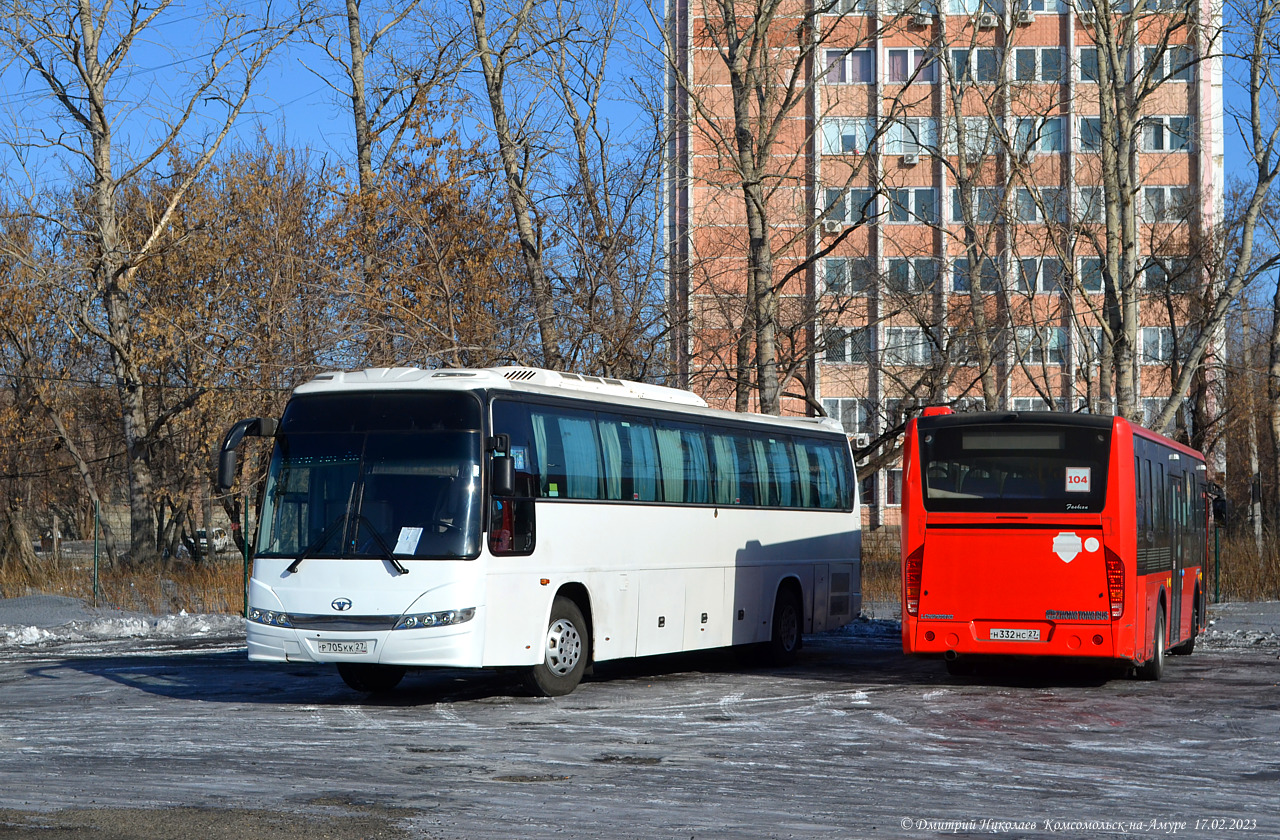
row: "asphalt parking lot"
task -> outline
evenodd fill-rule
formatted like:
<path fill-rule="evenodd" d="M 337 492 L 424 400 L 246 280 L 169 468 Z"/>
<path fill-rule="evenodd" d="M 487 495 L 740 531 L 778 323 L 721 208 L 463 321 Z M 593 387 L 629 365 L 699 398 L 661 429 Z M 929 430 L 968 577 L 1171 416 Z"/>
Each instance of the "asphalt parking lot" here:
<path fill-rule="evenodd" d="M 1280 779 L 1280 604 L 1216 606 L 1214 626 L 1192 657 L 1172 658 L 1161 683 L 1136 682 L 1093 669 L 1025 664 L 965 678 L 949 677 L 940 662 L 903 659 L 891 618 L 860 622 L 846 630 L 809 638 L 796 667 L 768 669 L 737 653 L 720 651 L 603 666 L 572 695 L 554 700 L 522 696 L 510 674 L 432 670 L 411 674 L 393 696 L 371 699 L 347 689 L 330 667 L 250 664 L 235 632 L 184 638 L 54 641 L 3 648 L 0 663 L 0 837 L 197 838 L 632 838 L 1091 837 L 1115 835 L 1280 836 L 1275 797 Z"/>

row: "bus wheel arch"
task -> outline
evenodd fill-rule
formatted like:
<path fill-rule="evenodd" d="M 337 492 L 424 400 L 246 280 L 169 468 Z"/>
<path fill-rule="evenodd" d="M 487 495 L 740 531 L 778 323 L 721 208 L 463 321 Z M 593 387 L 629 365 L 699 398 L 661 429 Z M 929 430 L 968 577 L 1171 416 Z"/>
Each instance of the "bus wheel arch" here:
<path fill-rule="evenodd" d="M 767 657 L 773 665 L 787 665 L 794 661 L 803 644 L 802 636 L 805 616 L 802 585 L 796 576 L 789 576 L 780 581 L 775 596 L 771 625 L 771 637 L 767 645 Z"/>
<path fill-rule="evenodd" d="M 529 668 L 526 674 L 526 684 L 534 694 L 547 697 L 568 695 L 577 687 L 586 671 L 590 658 L 592 634 L 588 609 L 582 609 L 587 602 L 585 588 L 565 586 L 554 597 L 543 636 L 543 661 Z"/>

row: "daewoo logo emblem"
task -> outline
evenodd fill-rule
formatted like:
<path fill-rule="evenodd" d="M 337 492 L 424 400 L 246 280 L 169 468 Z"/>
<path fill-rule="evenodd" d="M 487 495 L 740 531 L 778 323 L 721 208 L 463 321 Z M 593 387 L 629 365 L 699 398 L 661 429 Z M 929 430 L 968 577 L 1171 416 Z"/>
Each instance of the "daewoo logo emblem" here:
<path fill-rule="evenodd" d="M 352 601 L 347 598 L 337 598 L 332 601 L 331 605 L 334 610 L 341 612 L 349 610 L 352 606 Z"/>

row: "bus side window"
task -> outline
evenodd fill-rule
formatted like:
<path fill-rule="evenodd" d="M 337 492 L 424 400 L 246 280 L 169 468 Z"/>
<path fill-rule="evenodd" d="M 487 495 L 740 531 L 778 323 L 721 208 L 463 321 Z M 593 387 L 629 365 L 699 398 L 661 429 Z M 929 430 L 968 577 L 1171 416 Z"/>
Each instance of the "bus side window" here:
<path fill-rule="evenodd" d="M 713 457 L 712 469 L 713 473 L 712 485 L 714 503 L 718 505 L 734 505 L 741 504 L 741 496 L 740 475 L 734 441 L 731 435 L 723 432 L 711 434 L 711 453 Z"/>
<path fill-rule="evenodd" d="M 516 497 L 537 497 L 541 486 L 538 465 L 542 457 L 535 443 L 530 418 L 530 408 L 527 404 L 504 400 L 492 403 L 493 434 L 507 434 L 510 440 L 511 454 L 515 462 Z"/>

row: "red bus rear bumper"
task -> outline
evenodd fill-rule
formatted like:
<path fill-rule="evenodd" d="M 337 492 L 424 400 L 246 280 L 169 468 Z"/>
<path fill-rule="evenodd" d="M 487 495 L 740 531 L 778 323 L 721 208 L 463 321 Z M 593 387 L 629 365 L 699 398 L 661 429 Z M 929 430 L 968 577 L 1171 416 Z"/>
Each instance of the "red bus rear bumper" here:
<path fill-rule="evenodd" d="M 1115 658 L 1117 649 L 1115 633 L 1110 623 L 1084 623 L 1006 620 L 995 619 L 966 621 L 943 620 L 918 620 L 904 624 L 904 652 L 911 654 L 944 654 L 951 650 L 960 655 L 991 655 L 1054 656 Z M 1029 631 L 1038 631 L 1038 640 L 992 638 L 1001 635 L 1027 635 Z"/>

